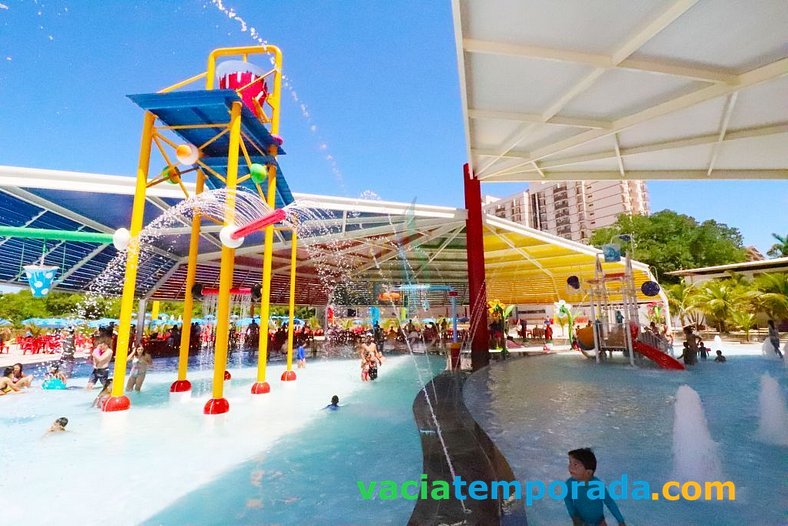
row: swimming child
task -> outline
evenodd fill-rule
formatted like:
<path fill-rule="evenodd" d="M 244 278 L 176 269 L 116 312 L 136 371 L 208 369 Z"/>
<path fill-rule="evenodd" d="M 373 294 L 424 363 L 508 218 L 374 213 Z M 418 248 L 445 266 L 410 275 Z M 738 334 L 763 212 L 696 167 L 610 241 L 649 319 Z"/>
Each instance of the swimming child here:
<path fill-rule="evenodd" d="M 716 354 L 717 355 L 714 361 L 717 362 L 723 363 L 726 362 L 726 357 L 724 356 L 723 355 L 721 350 L 718 350 L 717 349 Z"/>
<path fill-rule="evenodd" d="M 705 346 L 705 345 L 701 340 L 698 344 L 698 351 L 702 360 L 707 360 L 708 354 L 708 350 Z"/>
<path fill-rule="evenodd" d="M 368 366 L 368 376 L 370 380 L 376 380 L 378 376 L 378 363 L 376 355 L 374 352 L 370 352 L 367 356 Z"/>
<path fill-rule="evenodd" d="M 300 368 L 305 368 L 305 348 L 303 342 L 298 345 L 296 354 L 298 366 L 296 367 Z"/>
<path fill-rule="evenodd" d="M 66 383 L 66 375 L 59 371 L 59 363 L 54 363 L 49 369 L 42 384 L 42 388 L 48 390 L 63 390 L 67 388 Z"/>
<path fill-rule="evenodd" d="M 65 384 L 67 379 L 65 374 L 59 370 L 59 363 L 54 363 L 49 369 L 47 375 L 47 379 L 55 379 L 59 380 Z"/>
<path fill-rule="evenodd" d="M 617 505 L 601 481 L 593 475 L 597 466 L 596 456 L 589 447 L 568 451 L 569 460 L 568 469 L 570 477 L 566 482 L 568 491 L 564 501 L 574 526 L 598 526 L 602 524 L 606 524 L 604 516 L 604 505 L 606 505 L 618 522 L 619 526 L 625 526 L 624 518 Z M 603 499 L 589 497 L 589 492 L 599 493 L 600 485 L 605 493 Z"/>
<path fill-rule="evenodd" d="M 102 390 L 93 402 L 91 406 L 97 408 L 102 409 L 107 400 L 111 397 L 111 391 L 112 387 L 113 379 L 108 379 Z"/>
<path fill-rule="evenodd" d="M 367 356 L 362 356 L 361 363 L 361 380 L 364 382 L 369 381 L 369 362 L 366 357 Z"/>
<path fill-rule="evenodd" d="M 68 423 L 68 419 L 65 417 L 61 417 L 56 419 L 48 430 L 47 434 L 52 433 L 63 432 L 67 430 L 65 428 Z"/>
<path fill-rule="evenodd" d="M 333 410 L 338 410 L 340 406 L 339 405 L 339 398 L 337 395 L 333 395 L 331 399 L 331 404 L 327 405 L 324 409 Z"/>

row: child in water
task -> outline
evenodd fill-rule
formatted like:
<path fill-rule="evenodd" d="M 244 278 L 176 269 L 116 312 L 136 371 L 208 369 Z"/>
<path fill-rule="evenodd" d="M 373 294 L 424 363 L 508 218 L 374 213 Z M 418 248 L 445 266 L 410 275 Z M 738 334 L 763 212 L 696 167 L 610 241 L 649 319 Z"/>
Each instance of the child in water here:
<path fill-rule="evenodd" d="M 568 470 L 571 476 L 566 482 L 568 492 L 564 500 L 568 512 L 573 522 L 573 526 L 592 526 L 606 525 L 604 514 L 604 505 L 606 505 L 618 522 L 619 526 L 625 526 L 625 521 L 617 505 L 605 487 L 603 499 L 589 497 L 590 490 L 594 489 L 590 483 L 595 482 L 594 486 L 602 485 L 601 481 L 594 476 L 597 465 L 597 460 L 592 450 L 588 448 L 582 448 L 568 452 L 569 459 Z"/>
<path fill-rule="evenodd" d="M 111 392 L 113 380 L 108 378 L 107 383 L 99 394 L 93 402 L 91 406 L 97 408 L 102 409 L 107 400 L 111 397 Z"/>
<path fill-rule="evenodd" d="M 68 419 L 65 417 L 61 417 L 56 419 L 48 430 L 47 434 L 51 433 L 55 433 L 67 431 L 65 428 L 68 423 Z"/>
<path fill-rule="evenodd" d="M 334 410 L 338 410 L 340 406 L 339 405 L 339 398 L 337 395 L 333 395 L 331 399 L 331 404 L 330 404 L 323 409 Z"/>
<path fill-rule="evenodd" d="M 298 345 L 296 354 L 297 360 L 297 368 L 305 368 L 305 348 L 303 342 Z"/>
<path fill-rule="evenodd" d="M 361 359 L 361 379 L 363 383 L 369 381 L 369 370 L 370 366 L 366 356 L 364 354 Z"/>

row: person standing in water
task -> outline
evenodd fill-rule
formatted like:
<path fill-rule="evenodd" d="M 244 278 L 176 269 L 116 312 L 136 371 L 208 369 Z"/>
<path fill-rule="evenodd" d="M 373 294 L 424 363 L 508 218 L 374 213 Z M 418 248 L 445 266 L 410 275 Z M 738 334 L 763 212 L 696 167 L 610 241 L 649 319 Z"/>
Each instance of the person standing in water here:
<path fill-rule="evenodd" d="M 153 361 L 152 357 L 148 351 L 146 351 L 142 345 L 137 345 L 131 355 L 132 368 L 131 369 L 126 387 L 126 392 L 134 390 L 140 392 L 143 383 L 148 369 L 152 366 Z"/>
<path fill-rule="evenodd" d="M 777 329 L 773 320 L 768 320 L 768 336 L 769 340 L 773 347 L 774 352 L 783 360 L 783 355 L 780 348 L 780 343 L 779 332 Z"/>

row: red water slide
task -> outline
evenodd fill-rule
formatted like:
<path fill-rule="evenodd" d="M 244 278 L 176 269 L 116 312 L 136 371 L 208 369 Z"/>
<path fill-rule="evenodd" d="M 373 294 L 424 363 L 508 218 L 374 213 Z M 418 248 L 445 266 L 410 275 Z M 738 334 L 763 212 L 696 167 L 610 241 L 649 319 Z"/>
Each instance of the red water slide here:
<path fill-rule="evenodd" d="M 662 368 L 676 370 L 684 370 L 685 366 L 679 361 L 668 354 L 663 352 L 658 349 L 639 340 L 634 340 L 633 345 L 635 350 L 656 363 Z"/>

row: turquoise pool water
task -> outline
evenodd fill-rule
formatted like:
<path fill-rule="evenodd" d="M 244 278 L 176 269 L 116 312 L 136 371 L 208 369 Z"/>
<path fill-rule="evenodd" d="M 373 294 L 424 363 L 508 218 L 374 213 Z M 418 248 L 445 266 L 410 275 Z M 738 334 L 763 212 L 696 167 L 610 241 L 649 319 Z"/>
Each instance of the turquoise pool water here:
<path fill-rule="evenodd" d="M 593 447 L 599 461 L 597 476 L 608 482 L 626 473 L 630 479 L 648 480 L 653 492 L 672 477 L 673 400 L 679 385 L 688 384 L 700 394 L 712 439 L 719 444 L 724 476 L 736 484 L 736 502 L 714 502 L 620 501 L 619 505 L 628 525 L 674 524 L 679 525 L 788 525 L 788 448 L 760 442 L 755 436 L 758 426 L 760 377 L 765 372 L 777 379 L 784 395 L 788 390 L 788 383 L 782 363 L 756 356 L 729 356 L 727 363 L 702 362 L 690 372 L 672 372 L 653 369 L 633 369 L 625 365 L 598 365 L 575 354 L 516 359 L 497 364 L 473 376 L 465 386 L 465 400 L 472 414 L 505 454 L 519 480 L 563 480 L 567 479 L 567 451 L 581 447 Z M 529 526 L 567 524 L 571 522 L 562 501 L 540 500 L 527 509 Z M 606 512 L 608 524 L 615 524 L 610 513 Z"/>
<path fill-rule="evenodd" d="M 416 367 L 426 381 L 445 367 L 445 360 L 422 356 L 389 356 L 376 382 L 360 383 L 357 360 L 309 361 L 292 385 L 278 382 L 283 365 L 268 366 L 273 393 L 257 399 L 247 394 L 255 373 L 254 368 L 231 368 L 233 380 L 225 384 L 231 412 L 221 417 L 207 417 L 202 414 L 210 380 L 210 371 L 189 372 L 197 395 L 185 402 L 169 402 L 168 388 L 173 378 L 172 362 L 157 361 L 155 372 L 148 375 L 142 393 L 132 393 L 132 411 L 109 415 L 88 407 L 99 390 L 46 391 L 34 388 L 26 394 L 0 397 L 0 463 L 14 466 L 14 482 L 0 482 L 0 504 L 6 521 L 20 521 L 26 524 L 87 524 L 102 522 L 121 524 L 405 524 L 412 510 L 413 501 L 361 501 L 356 481 L 417 479 L 423 468 L 419 437 L 410 408 L 420 386 Z M 42 436 L 55 418 L 66 415 L 70 420 L 66 434 Z M 339 394 L 343 406 L 337 413 L 322 410 L 333 394 Z M 85 376 L 69 383 L 83 388 Z"/>

